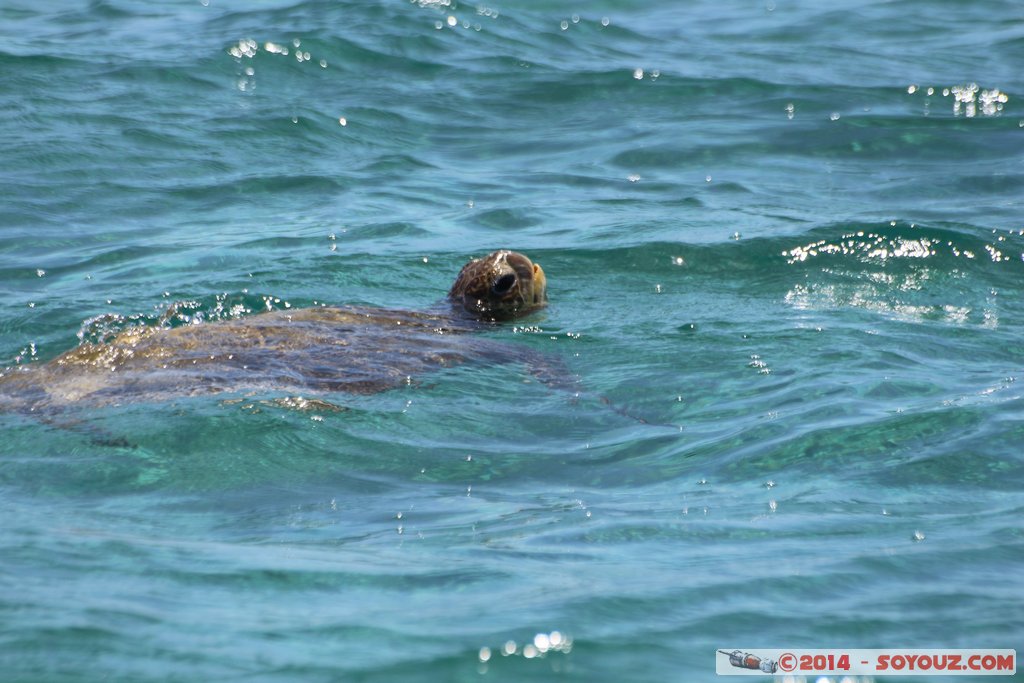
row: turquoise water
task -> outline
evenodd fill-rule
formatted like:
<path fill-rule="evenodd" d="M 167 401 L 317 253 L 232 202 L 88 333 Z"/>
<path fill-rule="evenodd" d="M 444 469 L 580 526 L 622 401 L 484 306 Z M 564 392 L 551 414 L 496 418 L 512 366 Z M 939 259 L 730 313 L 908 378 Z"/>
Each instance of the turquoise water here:
<path fill-rule="evenodd" d="M 214 397 L 86 410 L 87 430 L 16 414 L 0 415 L 0 668 L 10 681 L 713 681 L 716 648 L 1018 647 L 1024 635 L 1024 388 L 1024 219 L 1024 30 L 1018 2 L 985 1 L 666 3 L 219 2 L 7 2 L 0 9 L 0 296 L 0 367 L 45 362 L 98 331 L 156 322 L 171 303 L 208 322 L 245 310 L 334 302 L 423 309 L 441 298 L 464 260 L 502 246 L 523 250 L 547 269 L 552 305 L 525 321 L 486 333 L 552 360 L 579 379 L 580 394 L 533 381 L 523 365 L 471 365 L 425 377 L 419 385 L 369 396 L 326 396 L 349 410 L 319 415 Z M 540 657 L 523 657 L 524 646 L 557 630 L 563 643 Z"/>

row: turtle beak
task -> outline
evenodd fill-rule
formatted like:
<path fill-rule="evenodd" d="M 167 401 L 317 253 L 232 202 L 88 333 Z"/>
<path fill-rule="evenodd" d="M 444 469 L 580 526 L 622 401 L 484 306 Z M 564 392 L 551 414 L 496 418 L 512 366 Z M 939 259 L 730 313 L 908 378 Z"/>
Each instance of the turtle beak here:
<path fill-rule="evenodd" d="M 546 288 L 546 277 L 542 267 L 537 263 L 533 263 L 533 292 L 535 304 L 541 304 L 547 301 Z"/>

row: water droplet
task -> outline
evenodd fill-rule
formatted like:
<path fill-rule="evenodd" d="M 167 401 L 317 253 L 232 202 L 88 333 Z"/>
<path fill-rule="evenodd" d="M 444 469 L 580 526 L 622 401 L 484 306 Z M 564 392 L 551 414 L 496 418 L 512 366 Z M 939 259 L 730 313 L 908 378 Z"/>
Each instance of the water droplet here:
<path fill-rule="evenodd" d="M 562 20 L 560 23 L 560 27 L 562 31 L 564 31 L 568 29 L 569 24 L 566 20 Z"/>
<path fill-rule="evenodd" d="M 642 68 L 636 68 L 633 72 L 633 78 L 637 80 L 642 80 L 644 76 L 644 72 Z"/>
<path fill-rule="evenodd" d="M 602 17 L 601 22 L 600 22 L 603 27 L 607 27 L 610 23 L 610 19 L 607 17 Z"/>
<path fill-rule="evenodd" d="M 919 542 L 925 540 L 925 534 L 919 530 L 915 530 L 912 538 L 915 542 Z"/>
<path fill-rule="evenodd" d="M 37 277 L 43 277 L 46 275 L 46 271 L 42 269 L 37 269 L 36 272 Z"/>
<path fill-rule="evenodd" d="M 347 126 L 347 118 L 345 117 L 340 117 L 338 121 L 341 126 Z"/>
<path fill-rule="evenodd" d="M 491 652 L 490 648 L 485 646 L 480 648 L 478 655 L 479 660 L 481 663 L 485 663 L 489 661 L 491 657 Z"/>
<path fill-rule="evenodd" d="M 840 120 L 841 116 L 839 112 L 832 112 L 829 117 L 831 121 L 835 121 Z"/>
<path fill-rule="evenodd" d="M 447 25 L 450 27 L 454 27 L 456 26 L 458 22 L 457 18 L 453 15 L 449 15 L 447 19 Z"/>

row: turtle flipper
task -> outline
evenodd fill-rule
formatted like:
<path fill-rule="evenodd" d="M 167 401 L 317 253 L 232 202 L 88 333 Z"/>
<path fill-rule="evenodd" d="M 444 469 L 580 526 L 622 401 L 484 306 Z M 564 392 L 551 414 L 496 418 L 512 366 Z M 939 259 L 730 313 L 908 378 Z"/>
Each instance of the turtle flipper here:
<path fill-rule="evenodd" d="M 63 430 L 82 435 L 93 445 L 106 448 L 138 449 L 139 445 L 122 436 L 117 435 L 89 421 L 82 419 L 70 417 L 62 413 L 39 416 L 39 422 L 53 428 Z"/>

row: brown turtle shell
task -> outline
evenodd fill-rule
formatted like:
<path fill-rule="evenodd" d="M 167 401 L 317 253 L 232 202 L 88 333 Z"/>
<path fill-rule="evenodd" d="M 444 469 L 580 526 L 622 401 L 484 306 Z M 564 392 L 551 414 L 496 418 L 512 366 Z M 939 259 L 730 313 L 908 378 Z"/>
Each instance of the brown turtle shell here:
<path fill-rule="evenodd" d="M 43 365 L 10 370 L 0 377 L 0 410 L 31 410 L 78 405 L 110 405 L 167 400 L 178 397 L 229 392 L 332 392 L 373 393 L 416 382 L 426 372 L 471 361 L 526 361 L 528 354 L 523 348 L 467 334 L 490 326 L 493 321 L 510 319 L 532 312 L 546 303 L 546 280 L 542 269 L 520 253 L 502 250 L 467 263 L 448 294 L 452 306 L 436 314 L 358 307 L 319 307 L 268 312 L 235 319 L 173 328 L 138 326 L 124 330 L 106 343 L 84 343 Z"/>

